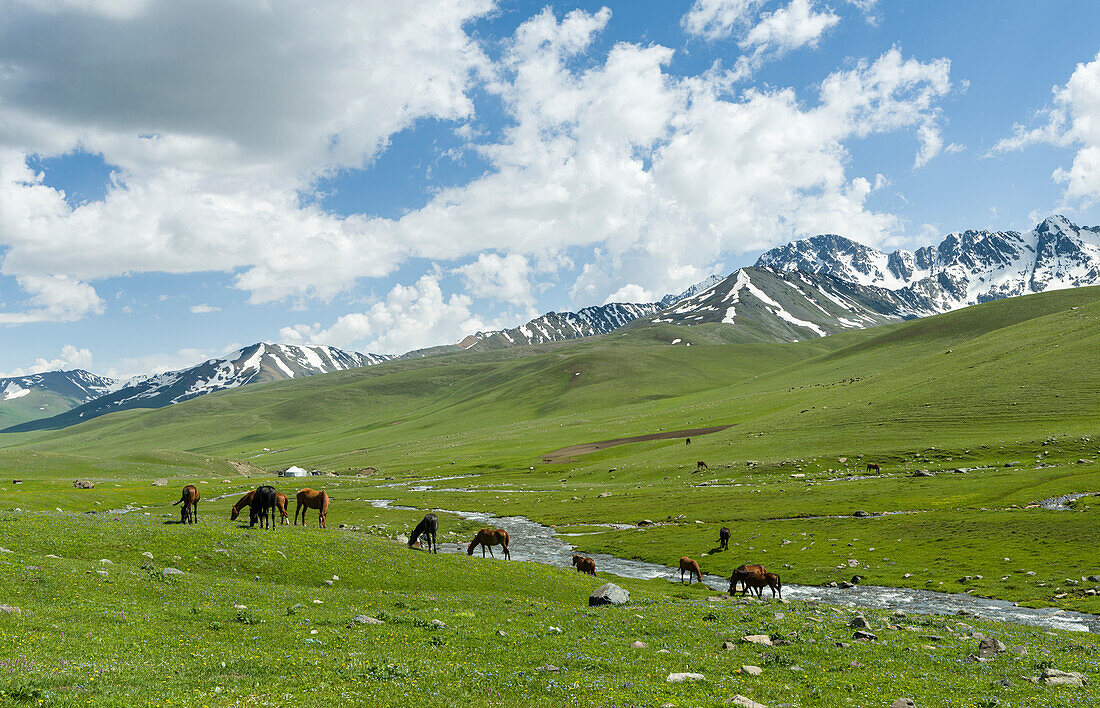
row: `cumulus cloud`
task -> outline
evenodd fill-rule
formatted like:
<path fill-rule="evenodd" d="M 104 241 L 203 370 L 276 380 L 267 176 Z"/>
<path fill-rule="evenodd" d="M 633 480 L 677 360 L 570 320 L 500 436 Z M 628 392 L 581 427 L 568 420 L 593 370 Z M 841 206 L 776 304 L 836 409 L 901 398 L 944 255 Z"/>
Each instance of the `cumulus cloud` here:
<path fill-rule="evenodd" d="M 455 269 L 463 277 L 468 291 L 477 297 L 487 297 L 519 305 L 532 306 L 535 302 L 535 295 L 533 291 L 532 274 L 528 258 L 514 252 L 504 256 L 494 253 L 481 253 L 475 262 Z"/>
<path fill-rule="evenodd" d="M 62 346 L 61 356 L 53 359 L 37 358 L 33 364 L 25 368 L 18 368 L 8 373 L 0 373 L 0 378 L 19 377 L 59 370 L 86 369 L 91 366 L 93 355 L 89 348 L 79 348 L 70 344 Z"/>
<path fill-rule="evenodd" d="M 764 0 L 695 0 L 688 12 L 680 21 L 684 31 L 691 35 L 713 40 L 730 37 L 736 29 L 746 27 L 759 8 L 764 4 Z"/>
<path fill-rule="evenodd" d="M 221 311 L 221 308 L 204 303 L 189 307 L 191 313 L 196 314 L 203 314 Z"/>
<path fill-rule="evenodd" d="M 19 275 L 17 281 L 22 289 L 30 295 L 26 303 L 26 309 L 12 312 L 0 312 L 0 326 L 25 324 L 40 322 L 65 322 L 78 320 L 89 314 L 101 314 L 104 310 L 104 303 L 91 286 L 65 275 L 50 274 L 52 275 Z"/>
<path fill-rule="evenodd" d="M 1020 150 L 1035 144 L 1046 144 L 1077 149 L 1070 168 L 1058 168 L 1051 177 L 1065 184 L 1065 197 L 1092 202 L 1100 197 L 1100 52 L 1097 56 L 1092 62 L 1078 64 L 1067 83 L 1053 90 L 1053 105 L 1039 113 L 1040 124 L 1030 128 L 1020 124 L 1015 125 L 1011 135 L 997 142 L 991 150 L 991 154 Z"/>

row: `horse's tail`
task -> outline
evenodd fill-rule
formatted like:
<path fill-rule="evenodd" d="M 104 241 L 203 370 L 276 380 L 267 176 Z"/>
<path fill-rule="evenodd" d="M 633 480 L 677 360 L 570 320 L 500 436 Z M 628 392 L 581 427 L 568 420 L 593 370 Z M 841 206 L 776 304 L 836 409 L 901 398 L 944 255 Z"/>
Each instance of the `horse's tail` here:
<path fill-rule="evenodd" d="M 780 577 L 778 573 L 776 576 L 777 587 L 779 594 L 779 598 L 782 598 L 782 582 Z"/>
<path fill-rule="evenodd" d="M 182 497 L 177 501 L 172 504 L 174 506 L 179 504 L 185 501 L 185 497 L 180 496 Z"/>

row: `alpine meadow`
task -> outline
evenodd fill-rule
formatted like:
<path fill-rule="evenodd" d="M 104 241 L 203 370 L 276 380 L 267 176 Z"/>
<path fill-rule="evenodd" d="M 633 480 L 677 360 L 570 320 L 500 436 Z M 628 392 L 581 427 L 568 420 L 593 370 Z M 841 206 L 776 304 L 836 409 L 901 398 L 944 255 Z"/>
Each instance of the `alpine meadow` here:
<path fill-rule="evenodd" d="M 1018 708 L 1100 706 L 1100 249 L 1097 108 L 1100 104 L 1100 11 L 1074 3 L 988 2 L 948 9 L 884 0 L 686 0 L 661 4 L 468 0 L 296 4 L 141 1 L 0 3 L 0 706 L 457 706 Z"/>

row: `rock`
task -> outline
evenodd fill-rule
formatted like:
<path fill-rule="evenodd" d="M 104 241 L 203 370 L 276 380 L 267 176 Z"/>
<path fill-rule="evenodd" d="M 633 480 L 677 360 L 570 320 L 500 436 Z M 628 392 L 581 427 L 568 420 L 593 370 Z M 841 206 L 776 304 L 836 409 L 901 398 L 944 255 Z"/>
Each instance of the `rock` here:
<path fill-rule="evenodd" d="M 865 666 L 864 665 L 857 661 L 854 660 L 848 664 L 849 668 L 862 668 Z"/>
<path fill-rule="evenodd" d="M 854 575 L 850 581 L 852 585 L 859 584 L 864 580 L 864 576 L 858 575 Z"/>
<path fill-rule="evenodd" d="M 928 470 L 918 470 L 913 473 L 912 477 L 931 477 L 935 474 Z"/>
<path fill-rule="evenodd" d="M 81 480 L 75 480 L 73 483 L 74 488 L 81 489 L 94 489 L 95 487 L 94 482 Z"/>
<path fill-rule="evenodd" d="M 739 695 L 735 695 L 734 697 L 725 701 L 725 703 L 732 705 L 739 706 L 742 708 L 768 708 L 763 704 L 758 703 L 746 697 Z"/>
<path fill-rule="evenodd" d="M 444 622 L 438 619 L 434 619 L 429 623 L 433 626 L 439 628 L 445 628 L 448 626 Z"/>
<path fill-rule="evenodd" d="M 830 582 L 824 584 L 823 587 L 835 588 L 839 587 L 838 583 L 835 581 L 828 581 Z"/>
<path fill-rule="evenodd" d="M 640 526 L 650 526 L 654 524 L 655 523 L 651 520 L 647 519 L 642 519 L 644 520 L 639 521 L 637 525 Z"/>
<path fill-rule="evenodd" d="M 849 589 L 856 586 L 851 583 L 845 581 L 840 583 L 839 582 L 838 587 L 841 589 Z"/>
<path fill-rule="evenodd" d="M 553 626 L 549 626 L 548 628 L 548 632 L 552 634 L 560 634 L 562 633 L 562 629 L 558 627 Z"/>
<path fill-rule="evenodd" d="M 153 559 L 153 555 L 151 552 L 145 551 L 147 552 L 142 552 L 142 556 L 147 558 L 151 560 Z"/>
<path fill-rule="evenodd" d="M 158 478 L 152 482 L 152 486 L 158 487 L 167 486 L 168 482 L 167 479 L 162 478 Z"/>
<path fill-rule="evenodd" d="M 1026 647 L 1022 645 L 1016 645 L 1011 647 L 1010 651 L 1020 656 L 1025 656 L 1029 653 Z"/>
<path fill-rule="evenodd" d="M 22 612 L 21 608 L 5 604 L 0 604 L 0 612 L 2 612 L 9 615 L 14 614 L 21 614 Z"/>
<path fill-rule="evenodd" d="M 738 646 L 734 642 L 728 641 L 722 642 L 721 648 L 725 650 L 733 650 Z"/>
<path fill-rule="evenodd" d="M 670 651 L 666 649 L 660 649 L 655 653 L 662 654 L 670 654 Z"/>
<path fill-rule="evenodd" d="M 357 615 L 349 622 L 349 626 L 360 625 L 375 625 L 384 624 L 383 621 L 376 618 L 365 615 Z"/>
<path fill-rule="evenodd" d="M 751 665 L 743 665 L 741 669 L 743 673 L 755 676 L 761 675 L 763 671 L 760 667 L 755 666 Z"/>
<path fill-rule="evenodd" d="M 1088 683 L 1087 677 L 1083 674 L 1076 672 L 1066 672 L 1051 668 L 1046 668 L 1042 670 L 1041 679 L 1045 685 L 1054 685 L 1082 687 Z"/>
<path fill-rule="evenodd" d="M 612 605 L 621 605 L 626 604 L 629 600 L 629 592 L 618 586 L 612 583 L 606 583 L 595 590 L 589 597 L 589 606 Z"/>
<path fill-rule="evenodd" d="M 1089 459 L 1083 458 L 1077 460 L 1077 464 L 1090 464 L 1094 461 Z"/>
<path fill-rule="evenodd" d="M 871 625 L 865 617 L 861 615 L 857 615 L 848 623 L 848 627 L 858 629 L 869 629 Z"/>
<path fill-rule="evenodd" d="M 906 698 L 898 698 L 895 702 L 891 704 L 890 708 L 915 708 L 915 704 L 912 699 Z"/>
<path fill-rule="evenodd" d="M 877 636 L 872 633 L 863 631 L 856 631 L 853 635 L 853 639 L 871 641 L 877 640 Z"/>
<path fill-rule="evenodd" d="M 864 510 L 858 510 L 852 514 L 853 516 L 859 518 L 865 518 L 873 515 Z"/>
<path fill-rule="evenodd" d="M 606 498 L 612 496 L 610 492 L 604 492 L 597 495 L 598 498 Z"/>
<path fill-rule="evenodd" d="M 1006 647 L 1003 643 L 996 639 L 988 637 L 981 638 L 978 652 L 979 658 L 992 658 L 1006 651 Z"/>
<path fill-rule="evenodd" d="M 505 632 L 502 630 L 497 630 L 497 635 L 503 638 L 507 638 L 509 635 Z"/>
<path fill-rule="evenodd" d="M 685 672 L 683 673 L 670 673 L 666 680 L 670 683 L 679 683 L 699 681 L 705 680 L 704 674 Z"/>
<path fill-rule="evenodd" d="M 771 646 L 774 644 L 768 635 L 747 635 L 742 637 L 742 641 L 748 643 L 752 643 L 764 646 Z"/>
<path fill-rule="evenodd" d="M 162 571 L 162 575 L 165 577 L 184 574 L 184 571 L 182 571 L 173 567 L 165 567 Z"/>
<path fill-rule="evenodd" d="M 334 581 L 329 579 L 325 579 L 324 581 L 323 579 L 323 583 L 329 586 L 333 586 L 334 585 Z"/>
<path fill-rule="evenodd" d="M 549 664 L 543 666 L 538 668 L 539 671 L 550 672 L 559 672 L 559 667 Z"/>
<path fill-rule="evenodd" d="M 907 619 L 907 614 L 900 610 L 895 610 L 891 616 L 895 619 Z"/>
<path fill-rule="evenodd" d="M 644 649 L 649 647 L 646 643 L 639 640 L 640 641 L 634 641 L 630 646 L 631 648 L 640 649 Z"/>

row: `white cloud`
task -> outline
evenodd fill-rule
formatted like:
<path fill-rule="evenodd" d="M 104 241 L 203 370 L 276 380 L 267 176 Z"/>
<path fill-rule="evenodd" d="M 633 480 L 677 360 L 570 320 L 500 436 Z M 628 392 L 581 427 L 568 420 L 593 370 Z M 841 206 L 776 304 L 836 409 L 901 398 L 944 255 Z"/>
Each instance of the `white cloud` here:
<path fill-rule="evenodd" d="M 12 312 L 0 312 L 0 326 L 25 324 L 39 322 L 65 322 L 78 320 L 89 314 L 101 314 L 104 309 L 104 303 L 91 286 L 65 275 L 19 275 L 17 280 L 21 288 L 30 295 L 27 301 L 28 309 Z"/>
<path fill-rule="evenodd" d="M 503 256 L 493 253 L 481 253 L 475 262 L 455 269 L 463 277 L 468 291 L 478 297 L 486 297 L 501 300 L 518 305 L 531 306 L 535 304 L 531 269 L 528 259 L 522 255 L 514 253 Z"/>
<path fill-rule="evenodd" d="M 790 4 L 761 16 L 758 22 L 746 32 L 739 42 L 740 47 L 749 52 L 738 59 L 728 79 L 732 81 L 748 78 L 767 61 L 780 57 L 789 52 L 805 46 L 813 48 L 824 33 L 839 23 L 839 18 L 829 8 L 821 12 L 815 11 L 813 0 L 791 0 Z"/>
<path fill-rule="evenodd" d="M 1053 90 L 1053 106 L 1039 113 L 1046 122 L 1032 129 L 1018 124 L 1014 126 L 1013 134 L 999 141 L 990 152 L 994 154 L 1023 149 L 1034 144 L 1048 144 L 1060 147 L 1073 147 L 1077 150 L 1070 168 L 1058 168 L 1052 175 L 1055 180 L 1065 183 L 1065 196 L 1070 199 L 1079 199 L 1091 202 L 1100 197 L 1100 52 L 1092 62 L 1078 64 L 1067 83 Z"/>
<path fill-rule="evenodd" d="M 136 376 L 144 376 L 189 368 L 207 360 L 217 357 L 240 348 L 239 344 L 229 344 L 219 352 L 215 353 L 208 350 L 195 348 L 182 348 L 174 352 L 161 352 L 131 357 L 123 357 L 105 371 L 104 375 L 118 380 L 127 381 Z"/>
<path fill-rule="evenodd" d="M 196 314 L 203 314 L 221 311 L 221 308 L 216 306 L 212 306 L 203 302 L 202 304 L 194 305 L 189 308 L 191 313 Z"/>
<path fill-rule="evenodd" d="M 70 344 L 62 346 L 61 357 L 52 359 L 37 358 L 33 364 L 25 368 L 18 368 L 8 373 L 0 373 L 0 378 L 19 377 L 52 371 L 78 369 L 88 369 L 91 365 L 93 356 L 89 348 L 79 348 Z"/>
<path fill-rule="evenodd" d="M 763 4 L 765 0 L 695 0 L 688 12 L 681 20 L 682 28 L 690 35 L 713 40 L 730 37 L 736 29 L 748 26 L 759 7 Z"/>
<path fill-rule="evenodd" d="M 646 303 L 656 301 L 661 296 L 656 296 L 652 293 L 636 283 L 628 283 L 611 294 L 605 299 L 603 304 L 616 303 Z"/>

